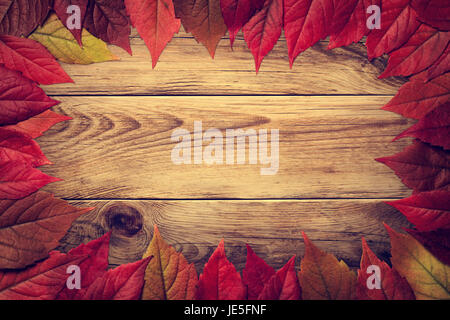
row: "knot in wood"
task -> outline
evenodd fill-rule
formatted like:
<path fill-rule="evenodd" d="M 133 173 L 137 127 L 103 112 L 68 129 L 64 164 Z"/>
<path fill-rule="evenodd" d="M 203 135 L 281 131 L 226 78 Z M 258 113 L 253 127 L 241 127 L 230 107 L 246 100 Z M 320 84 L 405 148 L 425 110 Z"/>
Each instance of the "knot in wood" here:
<path fill-rule="evenodd" d="M 140 212 L 134 208 L 126 205 L 121 204 L 113 206 L 107 209 L 105 213 L 105 219 L 107 224 L 110 229 L 122 235 L 127 236 L 133 236 L 141 230 L 143 226 L 143 218 Z"/>

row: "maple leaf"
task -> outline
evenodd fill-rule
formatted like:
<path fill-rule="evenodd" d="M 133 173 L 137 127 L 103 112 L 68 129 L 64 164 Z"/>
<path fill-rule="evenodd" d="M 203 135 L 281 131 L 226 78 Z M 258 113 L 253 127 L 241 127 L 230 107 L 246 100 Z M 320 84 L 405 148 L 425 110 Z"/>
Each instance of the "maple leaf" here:
<path fill-rule="evenodd" d="M 410 0 L 391 0 L 391 1 L 382 1 L 382 8 L 380 20 L 381 22 L 381 29 L 375 29 L 370 32 L 367 38 L 366 44 L 369 60 L 380 56 L 385 53 L 389 53 L 403 45 L 414 33 L 420 25 L 420 23 L 417 19 L 417 14 L 410 5 Z"/>
<path fill-rule="evenodd" d="M 109 270 L 102 276 L 94 281 L 89 287 L 83 297 L 83 300 L 135 300 L 139 299 L 144 283 L 144 274 L 151 257 L 149 257 L 136 262 L 122 265 L 114 269 Z"/>
<path fill-rule="evenodd" d="M 157 227 L 154 226 L 153 238 L 143 258 L 149 257 L 153 257 L 147 267 L 145 274 L 145 283 L 142 296 L 142 300 L 194 300 L 196 287 L 198 281 L 196 271 L 193 264 L 189 264 L 181 253 L 177 253 L 175 249 L 166 243 L 162 238 Z"/>
<path fill-rule="evenodd" d="M 77 265 L 87 257 L 83 256 L 77 256 L 65 254 L 55 251 L 50 253 L 49 258 L 28 269 L 16 271 L 0 271 L 0 300 L 53 300 L 66 284 L 66 280 L 68 276 L 67 269 L 70 265 Z"/>
<path fill-rule="evenodd" d="M 265 0 L 222 0 L 220 1 L 222 13 L 224 20 L 229 32 L 230 38 L 230 42 L 232 48 L 233 45 L 237 34 L 256 12 L 262 9 L 264 5 Z"/>
<path fill-rule="evenodd" d="M 360 41 L 364 36 L 368 35 L 370 31 L 367 27 L 367 8 L 372 5 L 376 5 L 380 6 L 381 0 L 350 0 L 348 1 L 339 1 L 336 6 L 334 12 L 333 24 L 332 24 L 329 44 L 328 49 L 331 49 L 348 45 L 354 42 Z"/>
<path fill-rule="evenodd" d="M 347 300 L 355 298 L 356 279 L 355 275 L 348 267 L 343 260 L 339 261 L 332 255 L 324 252 L 317 248 L 308 238 L 305 233 L 302 233 L 305 241 L 305 255 L 301 262 L 301 270 L 299 273 L 299 279 L 302 292 L 302 298 L 305 300 Z"/>
<path fill-rule="evenodd" d="M 420 140 L 431 144 L 435 146 L 440 146 L 447 150 L 450 150 L 450 102 L 447 103 L 434 109 L 426 115 L 417 123 L 397 136 L 393 141 L 406 137 L 412 137 L 420 139 Z"/>
<path fill-rule="evenodd" d="M 222 37 L 226 34 L 227 28 L 223 19 L 220 4 L 220 0 L 174 0 L 175 11 L 176 17 L 179 17 L 186 31 L 192 33 L 197 41 L 203 44 L 208 50 L 212 58 L 214 58 L 217 46 Z"/>
<path fill-rule="evenodd" d="M 413 145 L 407 147 L 401 152 L 392 156 L 376 159 L 378 161 L 390 167 L 402 181 L 406 186 L 416 191 L 427 191 L 437 189 L 449 189 L 450 179 L 450 153 L 440 148 L 430 146 L 415 139 Z"/>
<path fill-rule="evenodd" d="M 224 242 L 222 239 L 217 248 L 205 265 L 203 272 L 199 277 L 197 293 L 197 300 L 241 300 L 245 299 L 246 291 L 241 279 L 240 275 L 236 270 L 232 263 L 226 258 L 224 247 Z"/>
<path fill-rule="evenodd" d="M 405 215 L 408 220 L 420 231 L 432 231 L 440 228 L 445 229 L 450 229 L 450 191 L 433 190 L 435 191 L 425 192 L 413 195 L 409 198 L 387 202 L 386 203 L 394 207 Z"/>
<path fill-rule="evenodd" d="M 450 74 L 448 73 L 431 80 L 425 84 L 422 79 L 418 78 L 414 79 L 402 86 L 396 96 L 386 105 L 382 109 L 400 114 L 408 118 L 420 119 L 435 108 L 449 101 L 450 99 Z"/>
<path fill-rule="evenodd" d="M 405 230 L 410 234 L 418 241 L 431 253 L 437 258 L 445 264 L 450 266 L 450 232 L 447 230 L 441 230 L 437 230 L 426 232 L 420 232 L 416 230 Z"/>
<path fill-rule="evenodd" d="M 47 17 L 51 7 L 52 0 L 14 0 L 10 1 L 0 0 L 0 7 L 3 8 L 0 12 L 0 34 L 6 34 L 16 36 L 28 36 L 38 25 L 42 24 L 46 17 Z"/>
<path fill-rule="evenodd" d="M 57 15 L 67 29 L 67 23 L 70 16 L 67 12 L 68 7 L 72 5 L 77 5 L 80 9 L 80 15 L 79 19 L 83 26 L 85 19 L 85 17 L 89 0 L 54 0 L 53 8 Z M 82 29 L 74 28 L 69 30 L 77 41 L 80 46 L 82 46 Z"/>
<path fill-rule="evenodd" d="M 14 125 L 4 126 L 3 128 L 21 133 L 30 137 L 34 139 L 40 137 L 46 131 L 56 124 L 65 121 L 73 119 L 70 117 L 58 114 L 50 110 L 47 110 L 42 113 L 26 120 L 18 123 Z"/>
<path fill-rule="evenodd" d="M 172 0 L 153 0 L 149 1 L 145 0 L 125 0 L 126 8 L 133 25 L 137 30 L 149 49 L 152 57 L 153 68 L 155 67 L 162 52 L 168 43 L 179 30 L 181 26 L 181 23 L 179 19 L 175 18 L 174 8 Z"/>
<path fill-rule="evenodd" d="M 428 81 L 437 77 L 449 71 L 450 71 L 450 44 L 445 51 L 437 61 L 431 66 L 427 72 L 427 79 Z"/>
<path fill-rule="evenodd" d="M 63 237 L 74 220 L 83 214 L 93 209 L 89 208 L 82 209 L 71 206 L 66 201 L 54 198 L 51 194 L 44 192 L 38 192 L 20 200 L 4 200 L 0 201 L 0 238 L 2 240 L 0 244 L 0 269 L 9 268 L 23 268 L 31 264 L 48 256 L 49 251 L 58 246 L 59 240 Z"/>
<path fill-rule="evenodd" d="M 253 55 L 255 60 L 256 72 L 258 72 L 260 68 L 263 59 L 273 48 L 281 35 L 283 23 L 283 4 L 282 0 L 266 0 L 263 8 L 252 17 L 243 28 L 244 38 Z"/>
<path fill-rule="evenodd" d="M 360 264 L 360 268 L 358 271 L 358 281 L 360 285 L 358 287 L 358 296 L 364 300 L 368 298 L 371 300 L 415 300 L 414 294 L 406 279 L 400 276 L 396 270 L 388 266 L 386 262 L 379 260 L 377 256 L 372 252 L 364 238 L 362 238 L 362 244 L 363 252 Z M 377 266 L 380 270 L 380 288 L 368 288 L 368 282 L 369 278 L 372 274 L 371 272 L 367 273 L 369 266 Z"/>
<path fill-rule="evenodd" d="M 401 48 L 391 53 L 387 67 L 383 73 L 379 78 L 385 78 L 391 76 L 407 76 L 421 72 L 430 66 L 439 59 L 439 57 L 443 54 L 449 43 L 450 37 L 450 32 L 441 32 L 424 24 L 422 24 Z"/>
<path fill-rule="evenodd" d="M 450 299 L 450 267 L 445 265 L 436 258 L 428 251 L 416 240 L 411 236 L 398 233 L 385 224 L 391 239 L 391 251 L 392 257 L 391 259 L 393 267 L 404 277 L 405 277 L 413 290 L 416 298 L 420 300 L 425 299 Z"/>
<path fill-rule="evenodd" d="M 39 83 L 48 85 L 53 84 L 69 82 L 74 82 L 61 67 L 50 53 L 39 43 L 33 40 L 11 36 L 0 35 L 0 64 L 2 64 L 9 69 L 19 71 L 26 77 Z"/>
<path fill-rule="evenodd" d="M 105 42 L 92 36 L 87 30 L 83 30 L 82 37 L 83 47 L 80 47 L 72 34 L 68 31 L 57 17 L 56 15 L 51 15 L 43 27 L 37 29 L 30 37 L 30 38 L 39 42 L 45 46 L 51 53 L 55 57 L 61 61 L 66 63 L 77 64 L 87 64 L 115 60 L 119 59 L 109 51 Z"/>
<path fill-rule="evenodd" d="M 432 26 L 441 30 L 450 31 L 450 19 L 449 21 L 450 13 L 450 4 L 448 1 L 436 0 L 411 0 L 411 6 L 415 9 L 418 14 L 418 19 Z"/>
<path fill-rule="evenodd" d="M 36 85 L 36 83 L 24 77 L 18 72 L 0 66 L 0 125 L 5 125 L 14 124 L 41 113 L 46 110 L 59 103 L 59 102 L 48 97 L 41 88 Z"/>
<path fill-rule="evenodd" d="M 12 161 L 0 164 L 0 200 L 7 199 L 20 199 L 27 196 L 48 184 L 54 182 L 61 181 L 61 179 L 49 176 L 21 161 Z"/>
<path fill-rule="evenodd" d="M 44 165 L 52 164 L 51 163 L 42 152 L 38 144 L 28 136 L 18 132 L 0 127 L 0 163 L 5 163 L 11 161 L 23 162 L 33 167 L 38 167 Z"/>

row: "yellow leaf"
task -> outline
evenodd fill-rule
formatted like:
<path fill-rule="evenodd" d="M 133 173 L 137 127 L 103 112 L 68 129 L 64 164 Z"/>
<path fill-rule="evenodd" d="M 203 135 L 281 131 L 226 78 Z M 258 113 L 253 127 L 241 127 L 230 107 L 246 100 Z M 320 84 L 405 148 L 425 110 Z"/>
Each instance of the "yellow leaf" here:
<path fill-rule="evenodd" d="M 145 281 L 142 298 L 144 300 L 193 300 L 195 297 L 195 292 L 198 280 L 197 274 L 193 264 L 189 264 L 182 254 L 178 252 L 164 241 L 160 235 L 158 228 L 155 225 L 153 238 L 143 258 L 153 256 L 147 267 L 144 277 Z"/>
<path fill-rule="evenodd" d="M 44 26 L 38 28 L 30 37 L 32 39 L 39 42 L 43 45 L 58 59 L 63 62 L 73 64 L 88 64 L 115 60 L 119 60 L 119 58 L 113 55 L 109 50 L 105 42 L 91 35 L 87 30 L 83 29 L 82 36 L 83 47 L 80 47 L 76 40 L 70 32 L 55 15 L 51 15 Z"/>
<path fill-rule="evenodd" d="M 445 265 L 436 258 L 417 241 L 412 236 L 398 233 L 393 230 L 389 226 L 385 225 L 390 235 L 391 241 L 391 260 L 394 268 L 404 277 L 405 277 L 413 290 L 417 299 L 423 300 L 434 299 L 450 299 L 450 267 Z"/>

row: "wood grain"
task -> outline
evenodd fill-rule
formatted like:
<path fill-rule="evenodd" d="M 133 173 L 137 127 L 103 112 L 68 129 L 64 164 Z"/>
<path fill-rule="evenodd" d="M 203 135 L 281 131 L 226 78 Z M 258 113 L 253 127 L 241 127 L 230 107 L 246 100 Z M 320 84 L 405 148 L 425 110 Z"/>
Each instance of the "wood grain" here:
<path fill-rule="evenodd" d="M 387 258 L 389 254 L 389 238 L 382 224 L 384 221 L 396 229 L 409 226 L 405 218 L 392 208 L 378 200 L 321 200 L 235 201 L 231 200 L 173 201 L 148 201 L 74 201 L 70 203 L 79 206 L 95 206 L 96 210 L 84 215 L 77 220 L 62 241 L 61 249 L 66 251 L 81 243 L 97 238 L 106 232 L 112 231 L 110 251 L 110 265 L 116 265 L 140 259 L 152 237 L 153 225 L 157 224 L 164 239 L 178 250 L 182 251 L 189 261 L 195 263 L 199 272 L 221 239 L 225 239 L 227 256 L 241 271 L 244 266 L 246 258 L 245 243 L 250 244 L 254 250 L 272 266 L 278 269 L 294 255 L 300 258 L 305 254 L 301 231 L 306 232 L 309 237 L 320 248 L 334 254 L 345 261 L 352 267 L 358 267 L 361 254 L 361 237 L 364 236 L 373 250 L 381 257 Z"/>
<path fill-rule="evenodd" d="M 64 198 L 73 199 L 173 199 L 210 199 L 233 198 L 256 199 L 271 198 L 379 198 L 407 196 L 408 191 L 390 169 L 376 162 L 375 158 L 399 152 L 408 142 L 389 143 L 397 133 L 408 127 L 408 119 L 378 109 L 389 99 L 385 97 L 56 97 L 63 101 L 59 111 L 75 119 L 59 125 L 38 140 L 48 158 L 56 164 L 43 168 L 44 172 L 62 178 L 64 182 L 51 184 L 46 190 Z M 225 134 L 225 128 L 261 129 L 280 129 L 279 172 L 274 176 L 261 175 L 260 169 L 268 165 L 218 165 L 175 165 L 171 160 L 171 153 L 176 143 L 171 140 L 171 133 L 178 128 L 184 128 L 192 132 L 194 119 L 203 121 L 203 130 L 218 128 Z"/>

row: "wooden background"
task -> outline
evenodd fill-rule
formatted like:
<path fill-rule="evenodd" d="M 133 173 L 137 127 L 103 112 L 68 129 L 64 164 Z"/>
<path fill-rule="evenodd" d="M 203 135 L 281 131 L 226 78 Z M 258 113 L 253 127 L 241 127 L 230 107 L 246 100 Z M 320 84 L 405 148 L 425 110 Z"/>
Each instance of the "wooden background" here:
<path fill-rule="evenodd" d="M 290 71 L 285 38 L 281 39 L 264 61 L 259 74 L 255 75 L 253 58 L 242 38 L 238 38 L 232 51 L 227 38 L 221 41 L 214 61 L 209 56 L 206 49 L 183 31 L 166 48 L 156 69 L 152 70 L 148 50 L 134 32 L 132 40 L 133 58 L 118 48 L 110 47 L 122 60 L 86 66 L 63 65 L 76 84 L 45 86 L 46 92 L 62 102 L 55 110 L 74 119 L 56 126 L 37 141 L 53 164 L 43 171 L 65 180 L 48 186 L 46 190 L 79 206 L 96 206 L 95 210 L 77 220 L 61 243 L 61 249 L 66 250 L 113 230 L 109 264 L 116 265 L 140 259 L 152 236 L 153 225 L 157 224 L 164 238 L 182 252 L 200 271 L 220 240 L 224 238 L 228 257 L 240 271 L 245 265 L 247 243 L 273 267 L 280 268 L 292 255 L 303 256 L 304 248 L 301 231 L 305 231 L 318 246 L 344 260 L 352 267 L 358 267 L 361 253 L 361 237 L 365 236 L 371 247 L 381 257 L 389 259 L 389 240 L 381 222 L 385 222 L 397 229 L 409 225 L 400 213 L 383 203 L 384 200 L 406 197 L 409 193 L 392 171 L 373 159 L 401 151 L 408 141 L 389 142 L 411 124 L 406 119 L 380 109 L 397 91 L 404 82 L 401 78 L 377 79 L 386 63 L 385 58 L 368 62 L 363 43 L 331 51 L 327 50 L 327 41 L 320 42 L 297 59 L 294 68 Z M 260 176 L 260 165 L 189 165 L 177 166 L 171 162 L 171 151 L 175 144 L 170 138 L 173 130 L 181 127 L 193 132 L 193 120 L 202 120 L 204 130 L 211 128 L 280 129 L 280 166 L 277 176 Z"/>

